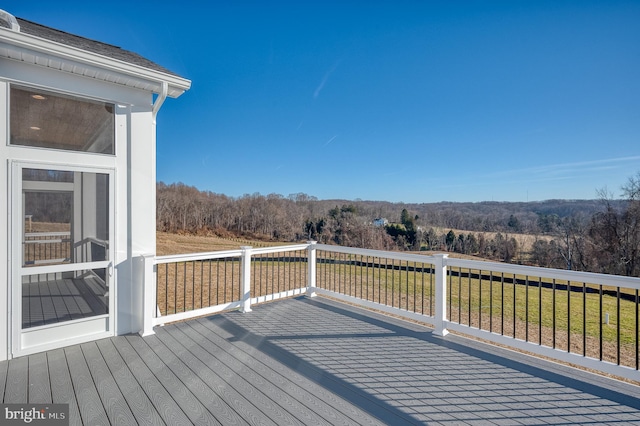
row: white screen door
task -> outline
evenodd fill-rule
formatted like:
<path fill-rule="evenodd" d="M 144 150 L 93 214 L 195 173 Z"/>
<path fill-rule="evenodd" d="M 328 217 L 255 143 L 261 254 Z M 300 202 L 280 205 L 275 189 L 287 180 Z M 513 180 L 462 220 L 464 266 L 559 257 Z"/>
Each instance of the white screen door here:
<path fill-rule="evenodd" d="M 12 344 L 14 356 L 36 352 L 113 335 L 114 325 L 113 243 L 114 223 L 113 170 L 105 169 L 77 168 L 15 162 L 12 166 L 12 251 Z"/>

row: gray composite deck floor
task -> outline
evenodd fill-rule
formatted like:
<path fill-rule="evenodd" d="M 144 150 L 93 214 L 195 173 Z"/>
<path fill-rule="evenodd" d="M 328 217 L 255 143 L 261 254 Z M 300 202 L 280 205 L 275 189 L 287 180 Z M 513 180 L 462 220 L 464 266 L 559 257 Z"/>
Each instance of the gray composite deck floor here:
<path fill-rule="evenodd" d="M 297 298 L 258 306 L 250 313 L 231 312 L 156 328 L 156 335 L 143 338 L 136 335 L 121 336 L 20 358 L 0 363 L 0 384 L 4 403 L 69 403 L 71 424 L 100 425 L 255 424 L 276 425 L 299 424 L 392 424 L 640 424 L 640 388 L 595 375 L 454 336 L 439 339 L 426 328 L 321 298 Z"/>
<path fill-rule="evenodd" d="M 104 285 L 98 278 L 89 276 L 84 278 L 68 279 L 59 279 L 46 281 L 28 282 L 22 284 L 22 308 L 23 328 L 28 328 L 98 315 L 102 315 L 108 312 L 108 299 Z"/>

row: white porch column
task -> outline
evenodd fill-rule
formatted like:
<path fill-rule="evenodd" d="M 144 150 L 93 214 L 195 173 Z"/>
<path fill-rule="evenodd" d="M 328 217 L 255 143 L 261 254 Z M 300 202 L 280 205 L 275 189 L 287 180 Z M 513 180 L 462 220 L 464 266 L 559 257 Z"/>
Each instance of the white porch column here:
<path fill-rule="evenodd" d="M 157 309 L 156 296 L 156 274 L 155 255 L 149 254 L 140 256 L 139 258 L 142 263 L 142 279 L 143 295 L 142 324 L 143 326 L 139 333 L 142 337 L 155 334 L 153 330 L 153 321 Z"/>
<path fill-rule="evenodd" d="M 306 296 L 309 297 L 316 297 L 316 272 L 317 252 L 316 248 L 317 242 L 315 241 L 308 241 L 308 282 Z"/>
<path fill-rule="evenodd" d="M 439 254 L 435 256 L 436 260 L 434 264 L 435 270 L 435 305 L 434 322 L 435 328 L 433 333 L 440 336 L 445 336 L 449 333 L 446 328 L 447 318 L 447 277 L 446 262 L 447 254 Z"/>
<path fill-rule="evenodd" d="M 250 286 L 251 278 L 251 258 L 252 246 L 241 246 L 242 253 L 241 258 L 241 271 L 242 305 L 241 312 L 246 313 L 251 312 L 251 284 Z"/>

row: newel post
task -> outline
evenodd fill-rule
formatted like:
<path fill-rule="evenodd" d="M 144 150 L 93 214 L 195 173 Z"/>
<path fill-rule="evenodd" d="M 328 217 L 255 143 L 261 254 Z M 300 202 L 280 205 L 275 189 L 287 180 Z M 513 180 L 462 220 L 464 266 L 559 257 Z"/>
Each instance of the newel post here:
<path fill-rule="evenodd" d="M 445 336 L 449 333 L 446 328 L 447 318 L 447 269 L 446 262 L 447 254 L 439 254 L 435 256 L 434 268 L 435 266 L 435 307 L 434 324 L 435 328 L 433 333 L 440 336 Z"/>
<path fill-rule="evenodd" d="M 156 298 L 156 281 L 155 277 L 156 273 L 155 256 L 151 254 L 141 255 L 140 257 L 142 264 L 142 278 L 141 282 L 142 288 L 142 328 L 139 333 L 142 337 L 155 334 L 153 330 L 153 321 L 157 307 Z"/>
<path fill-rule="evenodd" d="M 250 286 L 251 278 L 251 260 L 252 246 L 241 246 L 242 253 L 241 256 L 241 280 L 242 298 L 241 296 L 242 303 L 241 312 L 246 313 L 251 312 L 251 284 Z"/>
<path fill-rule="evenodd" d="M 308 297 L 316 297 L 316 278 L 317 246 L 317 241 L 308 241 L 308 283 L 306 295 Z"/>

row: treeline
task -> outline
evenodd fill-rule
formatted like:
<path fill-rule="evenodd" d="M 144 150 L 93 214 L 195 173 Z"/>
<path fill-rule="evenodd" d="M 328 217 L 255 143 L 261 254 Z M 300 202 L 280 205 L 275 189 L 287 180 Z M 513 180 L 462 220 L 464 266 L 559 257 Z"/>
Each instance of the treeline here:
<path fill-rule="evenodd" d="M 73 194 L 68 192 L 28 191 L 24 191 L 24 214 L 31 216 L 34 222 L 43 222 L 70 223 L 73 210 Z M 56 182 L 63 182 L 68 183 L 73 182 L 74 176 L 74 172 L 33 169 L 23 169 L 22 174 L 23 181 Z"/>
<path fill-rule="evenodd" d="M 640 275 L 640 172 L 622 187 L 623 199 L 613 199 L 612 195 L 601 191 L 599 200 L 554 200 L 526 203 L 436 203 L 414 204 L 367 201 L 323 200 L 301 193 L 284 196 L 277 194 L 248 194 L 241 197 L 233 197 L 197 189 L 180 183 L 167 185 L 161 182 L 157 184 L 157 230 L 170 232 L 213 233 L 219 235 L 278 241 L 298 241 L 315 240 L 323 243 L 386 250 L 434 250 L 455 252 L 508 262 L 526 263 L 539 266 L 636 276 Z M 527 233 L 533 241 L 522 244 L 516 236 Z M 385 225 L 376 219 L 388 219 Z"/>

